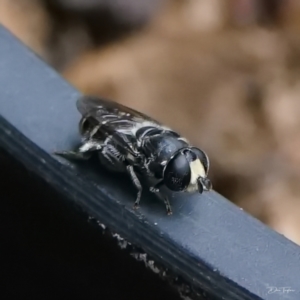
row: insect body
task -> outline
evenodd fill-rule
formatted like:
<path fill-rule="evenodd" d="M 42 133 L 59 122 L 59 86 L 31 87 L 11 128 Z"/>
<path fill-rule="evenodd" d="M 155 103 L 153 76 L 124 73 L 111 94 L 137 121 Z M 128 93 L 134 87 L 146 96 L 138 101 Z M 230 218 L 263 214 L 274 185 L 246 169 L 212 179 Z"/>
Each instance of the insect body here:
<path fill-rule="evenodd" d="M 173 192 L 197 192 L 202 193 L 211 189 L 212 185 L 207 176 L 209 168 L 209 160 L 204 151 L 190 145 L 187 140 L 175 132 L 147 116 L 134 110 L 112 101 L 90 96 L 84 96 L 77 100 L 77 107 L 82 116 L 78 126 L 82 137 L 82 144 L 76 151 L 70 151 L 56 152 L 56 154 L 72 159 L 89 159 L 93 152 L 97 152 L 102 165 L 113 172 L 127 172 L 138 192 L 134 208 L 139 206 L 142 191 L 141 178 L 152 180 L 154 184 L 148 187 L 152 193 L 160 193 L 160 188 L 164 185 Z M 171 207 L 167 197 L 163 196 L 168 214 L 172 213 Z"/>

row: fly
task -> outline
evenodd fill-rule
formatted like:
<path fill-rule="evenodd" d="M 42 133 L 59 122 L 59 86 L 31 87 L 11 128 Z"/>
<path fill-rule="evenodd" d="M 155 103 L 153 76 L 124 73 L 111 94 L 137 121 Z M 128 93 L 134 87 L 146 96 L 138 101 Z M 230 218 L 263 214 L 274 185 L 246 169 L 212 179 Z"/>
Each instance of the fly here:
<path fill-rule="evenodd" d="M 82 136 L 82 142 L 80 147 L 73 151 L 56 152 L 56 154 L 69 159 L 89 159 L 93 153 L 97 153 L 101 164 L 110 171 L 127 173 L 130 177 L 133 184 L 137 190 L 137 195 L 134 205 L 135 210 L 139 206 L 143 188 L 140 179 L 144 178 L 156 183 L 148 186 L 150 191 L 162 196 L 167 210 L 167 214 L 172 214 L 171 206 L 167 197 L 161 193 L 161 187 L 165 186 L 173 192 L 197 192 L 201 194 L 212 189 L 212 185 L 207 176 L 209 169 L 209 159 L 205 152 L 195 147 L 191 146 L 187 140 L 169 128 L 164 126 L 148 116 L 118 103 L 109 100 L 91 96 L 83 96 L 77 100 L 77 108 L 82 116 L 79 125 L 79 130 Z"/>

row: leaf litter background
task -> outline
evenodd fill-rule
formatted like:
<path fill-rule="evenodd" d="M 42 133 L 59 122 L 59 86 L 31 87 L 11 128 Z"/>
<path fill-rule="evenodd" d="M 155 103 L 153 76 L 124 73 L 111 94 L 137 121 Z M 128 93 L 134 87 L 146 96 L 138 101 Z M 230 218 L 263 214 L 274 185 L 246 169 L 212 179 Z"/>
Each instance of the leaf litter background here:
<path fill-rule="evenodd" d="M 211 176 L 216 190 L 271 227 L 300 245 L 300 34 L 300 3 L 296 0 L 209 0 L 86 0 L 0 0 L 0 22 L 56 69 L 69 81 L 83 92 L 111 98 L 119 102 L 142 111 L 179 131 L 193 143 L 208 152 L 211 160 Z"/>

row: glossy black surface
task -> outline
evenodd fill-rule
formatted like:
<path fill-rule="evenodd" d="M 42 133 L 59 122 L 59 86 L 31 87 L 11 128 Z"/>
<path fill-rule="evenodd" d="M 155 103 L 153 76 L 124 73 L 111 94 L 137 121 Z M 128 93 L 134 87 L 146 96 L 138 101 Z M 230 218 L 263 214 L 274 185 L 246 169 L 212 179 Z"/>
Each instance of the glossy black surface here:
<path fill-rule="evenodd" d="M 56 72 L 41 61 L 7 32 L 4 28 L 0 27 L 0 146 L 15 155 L 16 159 L 46 181 L 72 204 L 78 206 L 133 243 L 141 247 L 163 265 L 182 277 L 194 287 L 205 291 L 207 295 L 221 299 L 256 299 L 255 295 L 264 299 L 300 299 L 300 248 L 247 214 L 215 192 L 206 193 L 189 196 L 184 195 L 170 198 L 173 210 L 173 216 L 166 216 L 164 205 L 150 194 L 142 198 L 140 211 L 136 212 L 131 209 L 136 195 L 128 179 L 103 172 L 97 163 L 72 163 L 51 154 L 54 150 L 70 149 L 79 143 L 78 127 L 79 115 L 75 103 L 79 93 L 59 76 Z M 293 291 L 283 294 L 279 292 L 270 293 L 268 287 L 290 287 Z"/>

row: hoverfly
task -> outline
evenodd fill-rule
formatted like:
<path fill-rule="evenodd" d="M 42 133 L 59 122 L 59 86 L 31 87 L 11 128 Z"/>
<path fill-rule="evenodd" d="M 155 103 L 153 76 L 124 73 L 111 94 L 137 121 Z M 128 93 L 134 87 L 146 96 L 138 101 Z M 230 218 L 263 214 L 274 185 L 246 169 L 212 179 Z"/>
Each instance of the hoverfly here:
<path fill-rule="evenodd" d="M 154 184 L 149 185 L 149 191 L 162 195 L 164 200 L 168 214 L 172 214 L 171 206 L 167 197 L 161 193 L 160 189 L 164 185 L 173 192 L 197 192 L 201 193 L 212 189 L 211 181 L 207 178 L 209 167 L 209 159 L 205 152 L 195 147 L 191 146 L 187 140 L 169 128 L 162 125 L 146 115 L 112 101 L 92 96 L 83 96 L 77 100 L 77 108 L 82 117 L 79 123 L 79 130 L 82 137 L 81 147 L 73 151 L 56 152 L 56 154 L 69 159 L 89 159 L 93 153 L 97 153 L 101 163 L 106 169 L 115 172 L 123 172 L 129 175 L 133 184 L 137 190 L 137 195 L 133 208 L 138 208 L 142 192 L 141 178 L 152 180 Z"/>

